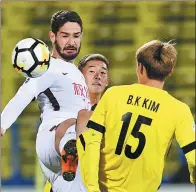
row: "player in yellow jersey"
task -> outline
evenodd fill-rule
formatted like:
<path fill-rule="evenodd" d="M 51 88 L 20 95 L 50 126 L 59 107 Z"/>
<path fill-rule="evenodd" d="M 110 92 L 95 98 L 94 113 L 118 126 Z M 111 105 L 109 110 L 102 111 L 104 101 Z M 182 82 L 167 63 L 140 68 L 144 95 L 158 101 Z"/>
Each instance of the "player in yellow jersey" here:
<path fill-rule="evenodd" d="M 171 96 L 168 92 L 163 90 L 165 79 L 172 74 L 177 58 L 177 53 L 173 43 L 165 43 L 158 40 L 154 40 L 145 44 L 137 50 L 136 55 L 137 63 L 137 67 L 136 71 L 139 83 L 131 85 L 117 86 L 108 89 L 103 96 L 92 115 L 87 125 L 89 129 L 82 134 L 82 139 L 77 139 L 77 144 L 83 181 L 89 192 L 156 192 L 161 182 L 165 156 L 174 136 L 175 136 L 186 157 L 189 167 L 191 183 L 195 183 L 195 151 L 196 147 L 194 121 L 189 107 L 184 103 Z M 83 142 L 83 148 L 80 147 Z"/>

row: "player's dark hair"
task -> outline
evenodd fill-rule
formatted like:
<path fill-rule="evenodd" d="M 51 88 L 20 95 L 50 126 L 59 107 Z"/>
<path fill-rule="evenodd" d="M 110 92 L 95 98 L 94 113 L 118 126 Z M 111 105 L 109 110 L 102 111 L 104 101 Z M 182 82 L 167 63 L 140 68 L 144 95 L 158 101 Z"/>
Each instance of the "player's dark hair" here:
<path fill-rule="evenodd" d="M 86 65 L 88 61 L 95 60 L 102 61 L 106 64 L 107 68 L 109 67 L 109 63 L 108 59 L 104 56 L 100 54 L 96 53 L 94 54 L 89 54 L 85 56 L 79 61 L 78 66 L 79 70 L 82 71 L 82 70 Z"/>
<path fill-rule="evenodd" d="M 75 22 L 79 24 L 81 28 L 81 33 L 83 30 L 83 25 L 82 21 L 80 17 L 76 12 L 72 11 L 61 10 L 53 14 L 52 18 L 51 19 L 51 29 L 53 33 L 57 34 L 57 33 L 62 26 L 67 22 Z"/>
<path fill-rule="evenodd" d="M 177 52 L 174 46 L 176 44 L 171 43 L 171 41 L 165 43 L 158 40 L 154 40 L 147 43 L 142 46 L 137 50 L 136 55 L 137 62 L 138 64 L 142 64 L 145 68 L 146 69 L 148 78 L 157 80 L 164 81 L 172 72 L 177 60 Z"/>

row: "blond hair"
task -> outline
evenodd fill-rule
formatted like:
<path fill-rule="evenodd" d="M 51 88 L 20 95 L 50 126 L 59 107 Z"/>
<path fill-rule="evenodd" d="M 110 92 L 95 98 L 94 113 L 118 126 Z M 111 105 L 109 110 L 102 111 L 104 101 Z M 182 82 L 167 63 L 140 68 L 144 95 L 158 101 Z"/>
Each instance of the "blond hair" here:
<path fill-rule="evenodd" d="M 154 40 L 145 44 L 138 49 L 136 53 L 136 58 L 138 63 L 142 64 L 145 68 L 146 69 L 148 78 L 153 79 L 164 81 L 172 72 L 177 60 L 177 52 L 175 47 L 174 46 L 175 44 L 170 41 L 168 42 L 162 42 L 159 40 Z"/>

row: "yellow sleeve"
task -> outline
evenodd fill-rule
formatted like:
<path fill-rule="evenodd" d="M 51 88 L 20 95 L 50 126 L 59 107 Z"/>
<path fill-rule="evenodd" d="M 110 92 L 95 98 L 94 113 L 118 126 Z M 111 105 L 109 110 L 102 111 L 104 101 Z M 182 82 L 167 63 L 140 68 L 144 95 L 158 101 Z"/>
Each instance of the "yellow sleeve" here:
<path fill-rule="evenodd" d="M 83 184 L 87 187 L 86 181 L 85 176 L 86 178 L 86 174 L 85 169 L 87 165 L 88 167 L 88 162 L 85 161 L 86 158 L 85 157 L 86 140 L 86 132 L 83 132 L 82 135 L 81 133 L 77 139 L 76 145 L 77 145 L 78 158 L 80 166 L 80 171 Z"/>
<path fill-rule="evenodd" d="M 88 192 L 100 192 L 98 180 L 99 180 L 99 174 L 98 176 L 99 170 L 100 151 L 100 147 L 103 134 L 99 132 L 92 129 L 89 129 L 89 131 L 85 132 L 86 144 L 85 157 L 84 155 L 83 161 L 88 162 L 83 170 L 85 171 L 85 183 L 88 190 Z"/>
<path fill-rule="evenodd" d="M 175 134 L 178 142 L 186 157 L 189 169 L 190 175 L 190 179 L 191 183 L 196 183 L 195 178 L 195 173 L 196 165 L 195 161 L 196 149 L 196 144 L 195 137 L 196 139 L 195 124 L 190 109 L 188 106 L 186 106 L 183 111 L 183 116 L 178 117 L 180 118 L 180 119 L 179 123 L 176 128 Z"/>
<path fill-rule="evenodd" d="M 44 192 L 50 192 L 52 188 L 50 183 L 47 179 L 45 186 L 44 187 Z"/>
<path fill-rule="evenodd" d="M 87 125 L 89 129 L 88 131 L 84 133 L 85 135 L 86 148 L 85 149 L 85 162 L 89 162 L 85 168 L 86 177 L 86 183 L 88 191 L 89 192 L 100 192 L 99 185 L 98 180 L 99 182 L 99 169 L 100 151 L 101 143 L 105 129 L 105 119 L 107 111 L 107 90 L 106 92 L 98 104 L 94 112 Z"/>

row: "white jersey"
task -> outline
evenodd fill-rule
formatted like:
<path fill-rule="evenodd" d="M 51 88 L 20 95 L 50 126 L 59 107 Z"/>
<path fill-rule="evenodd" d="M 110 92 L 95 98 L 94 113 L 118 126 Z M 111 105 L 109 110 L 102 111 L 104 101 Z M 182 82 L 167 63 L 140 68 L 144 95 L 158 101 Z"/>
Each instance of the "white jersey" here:
<path fill-rule="evenodd" d="M 64 61 L 60 59 L 51 58 L 49 70 L 41 76 L 37 78 L 28 78 L 24 83 L 19 89 L 15 96 L 12 98 L 3 111 L 1 115 L 1 128 L 6 129 L 10 127 L 15 121 L 27 105 L 35 98 L 38 100 L 39 107 L 41 111 L 41 116 L 43 123 L 53 121 L 57 119 L 77 118 L 78 111 L 82 109 L 88 109 L 90 104 L 88 89 L 86 85 L 84 76 L 83 75 L 74 64 Z"/>

